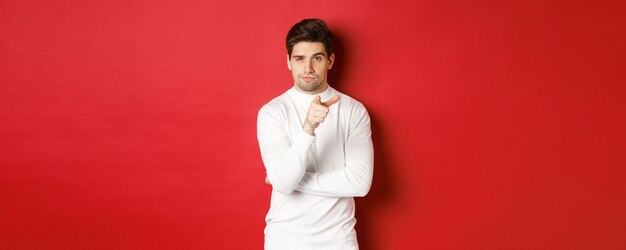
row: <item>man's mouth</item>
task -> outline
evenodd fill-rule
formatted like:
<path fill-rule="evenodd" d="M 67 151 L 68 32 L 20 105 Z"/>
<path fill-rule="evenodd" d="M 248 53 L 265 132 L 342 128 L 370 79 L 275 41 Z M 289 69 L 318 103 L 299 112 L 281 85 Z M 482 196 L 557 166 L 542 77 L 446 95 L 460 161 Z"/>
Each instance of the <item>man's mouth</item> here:
<path fill-rule="evenodd" d="M 311 81 L 315 80 L 315 77 L 313 76 L 302 76 L 301 79 L 305 81 Z"/>

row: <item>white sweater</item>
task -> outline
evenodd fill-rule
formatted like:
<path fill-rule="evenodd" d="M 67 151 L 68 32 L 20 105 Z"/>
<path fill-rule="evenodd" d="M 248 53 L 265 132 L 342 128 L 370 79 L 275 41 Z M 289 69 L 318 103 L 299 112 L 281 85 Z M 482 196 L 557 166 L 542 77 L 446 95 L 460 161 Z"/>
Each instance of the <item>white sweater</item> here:
<path fill-rule="evenodd" d="M 292 88 L 263 106 L 258 113 L 257 134 L 263 160 L 268 177 L 273 187 L 270 209 L 266 217 L 265 250 L 284 249 L 338 249 L 343 250 L 358 249 L 354 226 L 356 222 L 354 215 L 355 211 L 354 196 L 365 196 L 369 190 L 373 174 L 373 147 L 371 139 L 370 118 L 364 106 L 352 98 L 330 87 L 320 95 L 323 102 L 335 95 L 340 95 L 339 102 L 331 106 L 328 116 L 315 131 L 315 137 L 303 132 L 302 126 L 311 102 L 315 96 L 302 93 Z"/>

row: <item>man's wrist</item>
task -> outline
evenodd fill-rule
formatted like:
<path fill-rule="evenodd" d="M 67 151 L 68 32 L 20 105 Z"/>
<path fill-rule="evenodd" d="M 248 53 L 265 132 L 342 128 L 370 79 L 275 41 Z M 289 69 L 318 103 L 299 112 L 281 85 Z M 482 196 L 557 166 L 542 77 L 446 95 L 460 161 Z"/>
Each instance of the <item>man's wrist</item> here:
<path fill-rule="evenodd" d="M 304 132 L 312 136 L 315 136 L 314 131 L 314 129 L 309 126 L 308 127 L 306 123 L 302 126 Z"/>
<path fill-rule="evenodd" d="M 308 134 L 312 136 L 315 136 L 314 131 L 313 129 L 309 128 L 303 127 L 303 131 Z"/>

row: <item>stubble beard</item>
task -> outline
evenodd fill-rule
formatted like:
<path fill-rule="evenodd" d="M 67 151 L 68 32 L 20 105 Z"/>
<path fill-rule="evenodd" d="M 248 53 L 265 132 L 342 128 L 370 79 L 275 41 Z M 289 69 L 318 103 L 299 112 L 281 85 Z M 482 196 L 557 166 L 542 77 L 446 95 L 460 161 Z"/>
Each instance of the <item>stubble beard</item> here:
<path fill-rule="evenodd" d="M 303 81 L 300 79 L 295 80 L 296 84 L 301 90 L 309 92 L 313 92 L 320 89 L 323 84 L 323 81 L 318 78 L 314 81 L 308 82 Z"/>
<path fill-rule="evenodd" d="M 306 83 L 298 82 L 298 86 L 301 90 L 309 92 L 317 90 L 321 85 L 321 83 L 316 82 Z"/>

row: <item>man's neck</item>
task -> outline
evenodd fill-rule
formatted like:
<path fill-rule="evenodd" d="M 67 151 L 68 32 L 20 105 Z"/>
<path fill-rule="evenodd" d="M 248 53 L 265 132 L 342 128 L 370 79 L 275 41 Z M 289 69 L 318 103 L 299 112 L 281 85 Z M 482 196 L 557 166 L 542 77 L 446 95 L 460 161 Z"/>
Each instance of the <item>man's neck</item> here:
<path fill-rule="evenodd" d="M 319 88 L 316 89 L 311 91 L 307 91 L 303 90 L 296 84 L 293 85 L 298 92 L 310 95 L 317 95 L 324 92 L 325 91 L 329 88 L 329 84 L 327 83 L 322 83 Z"/>

